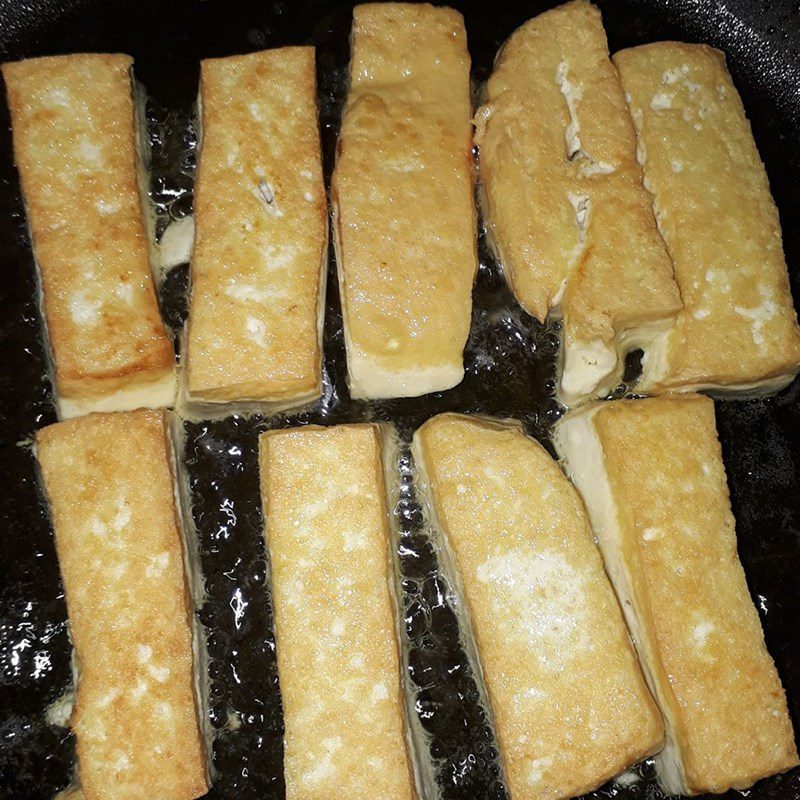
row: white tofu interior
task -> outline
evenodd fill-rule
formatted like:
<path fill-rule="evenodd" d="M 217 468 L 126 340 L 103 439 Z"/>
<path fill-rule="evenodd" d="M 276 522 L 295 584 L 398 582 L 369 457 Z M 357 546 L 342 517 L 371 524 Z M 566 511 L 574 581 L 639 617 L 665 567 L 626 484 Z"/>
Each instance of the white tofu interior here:
<path fill-rule="evenodd" d="M 600 341 L 588 342 L 575 342 L 568 349 L 562 345 L 560 358 L 561 368 L 561 378 L 558 384 L 557 400 L 569 408 L 592 397 L 602 397 L 611 393 L 622 381 L 627 354 L 638 349 L 644 350 L 642 378 L 647 364 L 651 375 L 655 371 L 662 375 L 666 368 L 665 354 L 670 332 L 672 328 L 672 320 L 666 319 L 656 321 L 623 331 L 615 338 L 613 347 L 605 347 Z"/>
<path fill-rule="evenodd" d="M 162 274 L 175 266 L 186 263 L 190 260 L 194 242 L 195 228 L 193 216 L 188 216 L 178 220 L 172 221 L 165 229 L 157 246 L 159 251 Z"/>
<path fill-rule="evenodd" d="M 130 411 L 140 408 L 148 408 L 171 407 L 175 399 L 176 387 L 176 372 L 173 370 L 153 381 L 146 383 L 140 380 L 137 384 L 94 398 L 73 399 L 63 394 L 57 397 L 57 405 L 60 419 L 64 420 L 94 412 Z"/>

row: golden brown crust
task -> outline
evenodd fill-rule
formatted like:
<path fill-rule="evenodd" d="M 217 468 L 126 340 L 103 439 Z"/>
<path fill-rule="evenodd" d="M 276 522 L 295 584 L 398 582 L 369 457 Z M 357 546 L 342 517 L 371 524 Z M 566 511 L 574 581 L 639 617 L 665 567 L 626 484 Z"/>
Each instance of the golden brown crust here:
<path fill-rule="evenodd" d="M 278 664 L 285 725 L 284 773 L 288 800 L 326 800 L 332 796 L 364 800 L 410 800 L 416 796 L 404 735 L 404 716 L 394 614 L 388 588 L 388 527 L 378 430 L 375 425 L 348 425 L 328 428 L 307 427 L 266 433 L 260 439 L 260 473 L 266 537 L 270 556 Z"/>
<path fill-rule="evenodd" d="M 577 493 L 539 443 L 525 436 L 521 428 L 446 413 L 427 422 L 415 435 L 415 455 L 428 480 L 433 510 L 453 553 L 466 600 L 504 762 L 509 791 L 514 798 L 568 798 L 590 790 L 661 747 L 664 732 L 656 707 L 645 686 L 618 606 L 591 538 L 588 521 Z"/>
<path fill-rule="evenodd" d="M 729 74 L 722 53 L 707 46 L 664 42 L 622 51 L 614 56 L 627 94 L 638 133 L 647 184 L 652 193 L 660 227 L 671 255 L 685 307 L 658 363 L 644 373 L 642 387 L 649 391 L 717 387 L 757 389 L 760 382 L 776 385 L 790 381 L 800 367 L 800 332 L 790 291 L 778 215 L 741 101 Z"/>
<path fill-rule="evenodd" d="M 713 401 L 699 396 L 667 396 L 640 401 L 622 401 L 600 405 L 593 419 L 620 528 L 620 555 L 631 578 L 633 604 L 641 621 L 640 650 L 656 683 L 656 695 L 667 719 L 670 738 L 676 742 L 687 792 L 722 792 L 731 787 L 744 789 L 763 777 L 799 764 L 784 692 L 764 642 L 762 631 L 737 554 L 734 519 L 731 511 L 723 462 L 715 427 Z"/>
<path fill-rule="evenodd" d="M 129 57 L 122 55 L 72 55 L 34 59 L 3 65 L 13 129 L 14 155 L 19 172 L 43 293 L 44 312 L 55 368 L 56 388 L 59 398 L 79 406 L 99 402 L 130 389 L 142 392 L 146 405 L 148 387 L 169 380 L 175 364 L 172 346 L 160 318 L 150 268 L 137 184 L 134 120 Z M 174 392 L 157 391 L 151 399 L 158 405 L 171 404 Z"/>
<path fill-rule="evenodd" d="M 50 426 L 36 433 L 37 455 L 50 507 L 78 671 L 77 697 L 71 723 L 76 735 L 79 777 L 86 800 L 191 800 L 207 792 L 205 756 L 196 708 L 189 609 L 163 411 L 140 411 L 114 414 L 95 414 Z"/>
<path fill-rule="evenodd" d="M 351 393 L 360 397 L 412 396 L 452 387 L 463 378 L 463 349 L 470 329 L 472 285 L 477 266 L 472 175 L 469 68 L 465 29 L 461 15 L 450 9 L 421 4 L 390 3 L 359 5 L 354 9 L 349 89 L 332 188 L 338 269 L 341 287 Z"/>
<path fill-rule="evenodd" d="M 542 321 L 555 306 L 564 318 L 565 370 L 559 393 L 570 403 L 607 391 L 622 372 L 622 354 L 643 327 L 668 324 L 681 306 L 672 274 L 672 267 L 660 237 L 635 155 L 635 135 L 616 70 L 610 60 L 599 11 L 591 3 L 576 0 L 538 16 L 519 28 L 503 46 L 488 84 L 486 102 L 476 116 L 483 192 L 491 233 L 516 297 L 527 311 Z"/>
<path fill-rule="evenodd" d="M 191 263 L 192 279 L 188 342 L 188 390 L 190 399 L 218 402 L 252 400 L 277 401 L 312 399 L 321 392 L 321 320 L 327 247 L 327 216 L 317 117 L 315 56 L 312 47 L 291 47 L 201 62 L 202 141 L 195 201 L 196 239 Z"/>

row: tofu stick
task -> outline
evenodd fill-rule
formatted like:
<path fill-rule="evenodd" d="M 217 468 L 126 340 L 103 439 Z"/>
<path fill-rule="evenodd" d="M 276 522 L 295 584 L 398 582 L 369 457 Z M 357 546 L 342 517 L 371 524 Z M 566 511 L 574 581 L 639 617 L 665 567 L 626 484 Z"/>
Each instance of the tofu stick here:
<path fill-rule="evenodd" d="M 307 427 L 266 433 L 260 438 L 260 480 L 272 579 L 277 658 L 285 727 L 284 770 L 287 800 L 327 800 L 333 796 L 359 800 L 409 800 L 416 797 L 405 736 L 394 607 L 389 593 L 388 528 L 378 426 L 347 425 L 328 428 Z"/>
<path fill-rule="evenodd" d="M 463 379 L 463 351 L 470 329 L 472 284 L 477 270 L 476 227 L 472 184 L 470 66 L 463 19 L 456 11 L 424 4 L 384 3 L 360 5 L 354 9 L 349 89 L 338 147 L 338 159 L 332 182 L 333 226 L 342 303 L 350 389 L 353 398 L 384 398 L 416 396 L 453 387 Z"/>
<path fill-rule="evenodd" d="M 69 617 L 76 667 L 76 703 L 70 724 L 77 738 L 78 775 L 85 800 L 191 800 L 207 793 L 206 754 L 201 729 L 193 661 L 191 620 L 193 608 L 188 596 L 183 553 L 173 492 L 171 457 L 163 411 L 142 411 L 92 415 L 46 427 L 36 434 L 37 455 L 50 510 Z"/>
<path fill-rule="evenodd" d="M 521 426 L 444 413 L 428 421 L 414 435 L 413 452 L 434 525 L 443 534 L 445 553 L 451 554 L 463 603 L 469 616 L 504 764 L 508 789 L 513 800 L 569 798 L 590 791 L 639 760 L 659 750 L 663 742 L 663 725 L 642 676 L 620 611 L 592 539 L 590 527 L 579 496 L 541 445 L 524 435 Z"/>
<path fill-rule="evenodd" d="M 322 326 L 327 255 L 327 218 L 317 117 L 315 55 L 312 47 L 291 47 L 201 62 L 200 102 L 202 135 L 195 199 L 195 243 L 191 263 L 191 293 L 188 334 L 188 402 L 215 404 L 254 401 L 268 403 L 272 409 L 301 405 L 321 395 Z"/>
<path fill-rule="evenodd" d="M 54 369 L 56 406 L 61 419 L 92 412 L 172 405 L 175 393 L 174 349 L 160 318 L 150 266 L 137 178 L 136 138 L 130 73 L 132 61 L 128 56 L 92 54 L 40 58 L 2 65 L 12 122 L 14 157 L 18 168 L 39 277 L 43 313 Z"/>
<path fill-rule="evenodd" d="M 737 554 L 735 528 L 715 426 L 713 402 L 704 396 L 671 396 L 635 401 L 617 401 L 589 406 L 562 419 L 555 430 L 555 444 L 585 501 L 607 569 L 622 604 L 648 680 L 663 713 L 667 732 L 667 746 L 656 757 L 657 774 L 666 794 L 722 793 L 730 788 L 746 789 L 759 779 L 799 764 L 784 692 L 766 645 Z"/>
<path fill-rule="evenodd" d="M 791 295 L 778 214 L 741 100 L 726 68 L 724 54 L 707 46 L 665 42 L 622 51 L 613 57 L 629 100 L 638 135 L 640 155 L 659 225 L 673 262 L 684 305 L 675 327 L 645 356 L 639 388 L 650 393 L 712 389 L 750 395 L 774 392 L 791 382 L 800 369 L 800 329 Z"/>
<path fill-rule="evenodd" d="M 610 60 L 599 10 L 588 2 L 576 0 L 535 17 L 518 29 L 502 47 L 487 85 L 485 103 L 476 115 L 476 140 L 480 149 L 481 195 L 489 232 L 512 289 L 523 308 L 542 323 L 550 313 L 563 318 L 563 339 L 556 396 L 568 406 L 611 392 L 622 378 L 625 353 L 638 347 L 647 348 L 656 335 L 669 327 L 681 306 L 669 258 L 660 237 L 636 157 L 636 138 L 617 72 Z"/>

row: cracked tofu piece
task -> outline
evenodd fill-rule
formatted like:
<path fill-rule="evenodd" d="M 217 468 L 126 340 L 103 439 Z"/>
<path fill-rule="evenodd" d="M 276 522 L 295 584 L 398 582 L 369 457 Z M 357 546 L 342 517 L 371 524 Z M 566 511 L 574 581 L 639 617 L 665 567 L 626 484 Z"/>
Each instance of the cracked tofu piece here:
<path fill-rule="evenodd" d="M 564 417 L 556 426 L 554 440 L 568 472 L 583 496 L 609 574 L 620 599 L 648 681 L 665 719 L 668 743 L 656 759 L 657 774 L 666 794 L 722 793 L 731 788 L 744 790 L 760 779 L 799 764 L 782 684 L 767 649 L 737 553 L 735 530 L 711 399 L 694 395 L 673 396 L 593 404 Z"/>
<path fill-rule="evenodd" d="M 201 62 L 200 98 L 202 137 L 195 200 L 195 243 L 191 263 L 191 296 L 189 312 L 187 402 L 214 403 L 260 401 L 284 408 L 309 402 L 321 394 L 322 327 L 327 256 L 327 208 L 322 172 L 316 98 L 315 53 L 312 47 L 291 47 Z"/>
<path fill-rule="evenodd" d="M 559 800 L 588 792 L 635 763 L 662 748 L 664 727 L 643 679 L 618 605 L 603 568 L 581 500 L 560 469 L 540 444 L 525 435 L 519 425 L 445 413 L 428 421 L 414 435 L 413 452 L 434 527 L 440 530 L 457 574 L 475 642 L 502 756 L 509 795 L 517 800 Z"/>
<path fill-rule="evenodd" d="M 473 282 L 477 270 L 476 219 L 473 196 L 469 58 L 463 19 L 456 11 L 424 4 L 389 3 L 360 5 L 354 9 L 349 89 L 338 146 L 337 162 L 332 182 L 333 228 L 341 293 L 350 390 L 354 398 L 384 398 L 416 396 L 453 387 L 463 379 L 463 350 L 469 333 Z"/>
<path fill-rule="evenodd" d="M 778 214 L 742 103 L 725 65 L 724 54 L 708 46 L 663 42 L 621 51 L 614 56 L 628 99 L 637 131 L 646 184 L 652 194 L 656 218 L 674 264 L 675 273 L 684 304 L 675 327 L 644 360 L 639 388 L 646 392 L 715 389 L 746 394 L 765 394 L 789 384 L 800 369 L 800 331 L 791 295 Z"/>
<path fill-rule="evenodd" d="M 181 536 L 173 492 L 173 475 L 164 412 L 144 410 L 113 414 L 95 414 L 45 427 L 36 434 L 37 456 L 49 505 L 67 606 L 76 667 L 76 702 L 70 723 L 77 740 L 78 775 L 85 800 L 191 800 L 207 793 L 206 752 L 199 717 L 191 623 L 193 608 L 188 596 Z"/>
<path fill-rule="evenodd" d="M 259 442 L 261 492 L 270 562 L 272 596 L 275 613 L 276 649 L 285 728 L 284 770 L 287 800 L 326 800 L 334 796 L 359 800 L 413 800 L 416 796 L 407 746 L 394 608 L 389 588 L 389 535 L 378 425 L 361 424 L 321 428 L 313 426 L 264 433 Z"/>
<path fill-rule="evenodd" d="M 172 406 L 175 394 L 175 361 L 172 343 L 162 324 L 154 289 L 137 180 L 136 134 L 131 82 L 132 59 L 124 55 L 87 54 L 39 58 L 2 65 L 12 122 L 14 157 L 18 169 L 39 277 L 42 310 L 54 369 L 55 400 L 60 419 L 96 411 L 114 411 L 134 408 Z"/>
<path fill-rule="evenodd" d="M 551 313 L 563 317 L 563 338 L 557 390 L 558 399 L 567 406 L 609 393 L 621 380 L 626 352 L 649 345 L 672 325 L 681 305 L 669 257 L 659 234 L 637 160 L 635 134 L 617 73 L 610 60 L 600 13 L 592 4 L 578 0 L 539 15 L 521 26 L 502 47 L 486 87 L 485 102 L 476 115 L 476 141 L 479 147 L 482 204 L 491 239 L 510 285 L 522 307 L 541 322 Z"/>

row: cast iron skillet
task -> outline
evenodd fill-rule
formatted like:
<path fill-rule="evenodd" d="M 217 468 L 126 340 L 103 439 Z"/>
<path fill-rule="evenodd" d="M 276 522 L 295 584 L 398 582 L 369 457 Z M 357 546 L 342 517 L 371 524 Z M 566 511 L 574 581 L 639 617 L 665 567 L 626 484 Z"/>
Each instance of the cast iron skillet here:
<path fill-rule="evenodd" d="M 481 241 L 481 267 L 474 293 L 473 327 L 465 358 L 467 374 L 460 387 L 424 398 L 369 404 L 351 401 L 347 393 L 337 281 L 329 280 L 325 336 L 327 394 L 312 411 L 290 417 L 187 424 L 185 449 L 208 597 L 199 617 L 208 630 L 216 782 L 208 797 L 250 800 L 282 797 L 282 724 L 256 474 L 255 436 L 267 427 L 373 419 L 394 421 L 405 438 L 426 418 L 447 409 L 521 418 L 529 432 L 548 444 L 548 429 L 561 412 L 552 397 L 557 330 L 538 325 L 520 310 L 504 286 L 495 263 Z M 74 741 L 65 728 L 46 721 L 44 712 L 70 689 L 70 651 L 64 602 L 47 514 L 42 503 L 29 444 L 32 431 L 55 420 L 45 368 L 31 254 L 10 143 L 8 110 L 0 103 L 0 548 L 0 798 L 48 798 L 71 781 Z M 199 58 L 309 42 L 317 46 L 321 118 L 326 177 L 330 176 L 343 92 L 351 4 L 325 0 L 244 3 L 231 0 L 48 1 L 1 0 L 0 5 L 0 59 L 80 51 L 124 51 L 135 57 L 137 75 L 152 96 L 148 108 L 154 152 L 152 191 L 163 221 L 190 213 L 194 157 L 190 108 L 196 92 Z M 796 139 L 800 108 L 800 7 L 793 2 L 730 0 L 725 5 L 697 0 L 600 0 L 612 50 L 660 39 L 708 42 L 724 49 L 753 126 L 779 208 L 795 297 L 800 297 L 800 160 Z M 717 402 L 718 423 L 738 526 L 740 553 L 771 651 L 784 681 L 796 729 L 800 723 L 800 502 L 795 486 L 796 467 L 800 464 L 800 389 L 797 384 L 771 400 Z M 408 676 L 445 798 L 505 798 L 489 721 L 479 704 L 471 669 L 459 644 L 449 587 L 419 529 L 419 511 L 411 491 L 404 491 L 398 504 Z M 475 81 L 486 79 L 499 44 L 521 23 L 553 2 L 451 2 L 465 14 Z M 172 271 L 161 295 L 167 323 L 177 328 L 185 315 L 186 266 Z M 593 797 L 659 798 L 650 763 L 636 769 L 632 785 L 608 784 Z M 758 784 L 748 795 L 759 800 L 800 799 L 800 770 Z"/>

